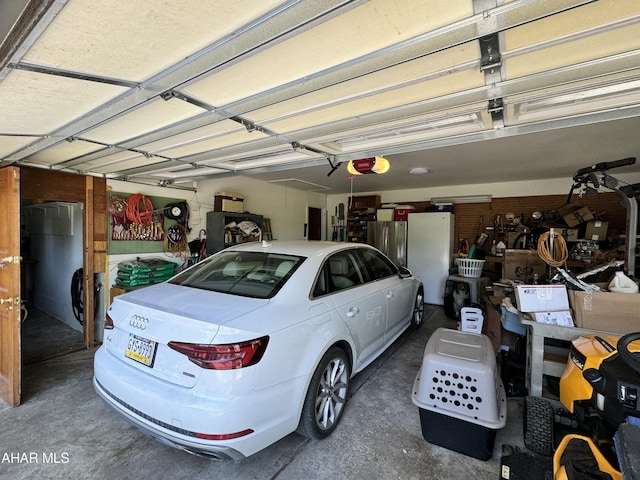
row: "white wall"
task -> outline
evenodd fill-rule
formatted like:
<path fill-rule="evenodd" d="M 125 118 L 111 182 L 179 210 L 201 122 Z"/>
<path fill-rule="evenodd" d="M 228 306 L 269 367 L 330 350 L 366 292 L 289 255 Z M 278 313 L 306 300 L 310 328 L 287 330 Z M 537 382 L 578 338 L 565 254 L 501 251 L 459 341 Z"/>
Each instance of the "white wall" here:
<path fill-rule="evenodd" d="M 111 191 L 131 194 L 140 193 L 149 196 L 168 197 L 187 201 L 190 209 L 189 225 L 191 229 L 189 240 L 197 238 L 200 230 L 206 228 L 206 213 L 214 209 L 214 196 L 216 192 L 233 192 L 244 196 L 244 210 L 270 219 L 274 239 L 281 240 L 304 239 L 304 224 L 308 222 L 307 213 L 308 207 L 322 208 L 323 212 L 323 232 L 325 232 L 326 210 L 326 195 L 291 188 L 284 185 L 270 183 L 246 177 L 237 177 L 218 180 L 203 181 L 194 185 L 196 192 L 173 188 L 143 185 L 131 182 L 108 180 L 107 185 Z M 169 260 L 182 264 L 182 260 L 164 254 L 152 253 L 145 254 L 109 255 L 106 282 L 109 288 L 115 281 L 118 263 L 138 257 L 143 258 L 164 256 Z"/>
<path fill-rule="evenodd" d="M 220 180 L 211 180 L 197 183 L 197 196 L 204 223 L 205 219 L 205 212 L 213 210 L 215 192 L 232 192 L 244 195 L 244 209 L 251 213 L 258 214 L 270 219 L 274 239 L 283 240 L 296 240 L 304 238 L 304 225 L 308 220 L 307 215 L 308 207 L 326 209 L 326 195 L 313 192 L 308 192 L 288 187 L 286 185 L 270 183 L 248 177 L 237 177 Z"/>
<path fill-rule="evenodd" d="M 313 192 L 306 192 L 301 190 L 290 188 L 285 185 L 270 183 L 246 177 L 237 177 L 219 180 L 202 181 L 194 185 L 198 192 L 155 186 L 150 186 L 127 182 L 109 180 L 107 183 L 110 190 L 125 193 L 140 193 L 152 196 L 161 196 L 187 200 L 190 208 L 189 226 L 193 229 L 189 239 L 196 238 L 200 229 L 206 229 L 206 212 L 213 211 L 215 192 L 233 192 L 244 196 L 244 210 L 270 219 L 274 239 L 287 240 L 303 239 L 304 225 L 307 221 L 307 207 L 326 209 L 326 195 Z"/>
<path fill-rule="evenodd" d="M 200 229 L 206 229 L 206 212 L 213 210 L 215 192 L 232 192 L 244 195 L 244 209 L 251 213 L 258 214 L 270 219 L 274 238 L 281 240 L 303 239 L 308 207 L 322 208 L 322 225 L 323 239 L 330 238 L 331 217 L 335 211 L 336 206 L 343 202 L 347 206 L 349 194 L 326 195 L 322 193 L 304 191 L 288 187 L 284 184 L 270 183 L 248 177 L 233 177 L 217 180 L 202 181 L 194 185 L 198 192 L 155 186 L 149 186 L 128 182 L 108 180 L 108 187 L 114 191 L 126 193 L 141 193 L 152 196 L 161 196 L 187 200 L 190 208 L 189 224 L 192 229 L 189 240 L 196 238 Z M 441 187 L 427 187 L 419 189 L 393 190 L 378 192 L 358 192 L 358 196 L 374 194 L 380 194 L 383 203 L 398 203 L 416 201 L 428 201 L 433 197 L 491 194 L 494 198 L 523 196 L 567 194 L 572 184 L 571 178 L 541 180 Z M 640 174 L 616 175 L 621 183 L 640 183 Z M 117 265 L 118 261 L 135 257 L 135 255 L 114 255 L 109 258 L 110 265 Z"/>
<path fill-rule="evenodd" d="M 270 218 L 274 239 L 283 240 L 303 239 L 308 207 L 322 208 L 322 221 L 323 239 L 329 238 L 331 216 L 340 202 L 347 206 L 349 194 L 327 195 L 315 192 L 307 192 L 289 187 L 285 184 L 270 183 L 248 177 L 233 177 L 223 179 L 202 181 L 193 185 L 197 192 L 164 187 L 143 185 L 131 182 L 108 180 L 107 185 L 111 190 L 124 193 L 140 193 L 152 196 L 169 197 L 188 201 L 190 209 L 189 225 L 192 229 L 189 240 L 196 238 L 200 229 L 206 229 L 206 212 L 213 210 L 215 192 L 232 192 L 244 195 L 244 210 Z M 398 203 L 414 201 L 428 201 L 433 197 L 490 194 L 495 198 L 504 197 L 567 194 L 572 184 L 571 178 L 533 181 L 512 182 L 400 190 L 394 190 L 379 192 L 360 192 L 356 195 L 380 194 L 383 203 Z M 107 286 L 113 284 L 118 262 L 136 257 L 155 256 L 160 255 L 159 254 L 110 255 L 108 262 Z M 634 183 L 640 182 L 640 174 L 616 176 L 621 182 Z"/>

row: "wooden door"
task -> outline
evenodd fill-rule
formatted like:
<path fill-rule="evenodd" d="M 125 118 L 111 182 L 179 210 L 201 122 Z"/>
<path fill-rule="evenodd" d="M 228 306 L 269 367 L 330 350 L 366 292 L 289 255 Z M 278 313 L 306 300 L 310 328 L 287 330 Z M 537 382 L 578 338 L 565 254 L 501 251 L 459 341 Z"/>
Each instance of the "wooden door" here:
<path fill-rule="evenodd" d="M 20 365 L 20 235 L 19 227 L 20 215 L 20 170 L 16 167 L 0 168 L 0 234 L 0 397 L 11 406 L 17 406 L 20 402 L 20 382 L 21 378 Z"/>
<path fill-rule="evenodd" d="M 308 207 L 308 222 L 309 226 L 308 237 L 309 240 L 321 240 L 322 233 L 321 224 L 321 212 L 322 212 L 320 208 Z"/>

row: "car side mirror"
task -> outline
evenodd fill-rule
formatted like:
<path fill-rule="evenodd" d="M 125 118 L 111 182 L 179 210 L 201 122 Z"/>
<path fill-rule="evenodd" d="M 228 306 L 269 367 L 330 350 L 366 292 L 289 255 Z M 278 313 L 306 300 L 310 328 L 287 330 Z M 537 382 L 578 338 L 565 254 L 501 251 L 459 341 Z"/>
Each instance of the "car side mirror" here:
<path fill-rule="evenodd" d="M 403 266 L 401 266 L 400 268 L 399 266 L 398 274 L 400 278 L 407 278 L 412 276 L 412 275 L 411 271 L 407 268 Z"/>

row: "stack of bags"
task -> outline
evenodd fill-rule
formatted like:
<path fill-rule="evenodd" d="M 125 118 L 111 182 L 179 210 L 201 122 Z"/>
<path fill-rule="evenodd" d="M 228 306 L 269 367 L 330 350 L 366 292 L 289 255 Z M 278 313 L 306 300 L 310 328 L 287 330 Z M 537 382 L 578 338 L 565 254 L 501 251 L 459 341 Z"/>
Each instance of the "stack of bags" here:
<path fill-rule="evenodd" d="M 129 288 L 154 284 L 162 282 L 172 277 L 175 273 L 177 264 L 173 262 L 160 259 L 138 259 L 134 260 L 119 262 L 116 280 L 116 285 L 125 288 Z"/>

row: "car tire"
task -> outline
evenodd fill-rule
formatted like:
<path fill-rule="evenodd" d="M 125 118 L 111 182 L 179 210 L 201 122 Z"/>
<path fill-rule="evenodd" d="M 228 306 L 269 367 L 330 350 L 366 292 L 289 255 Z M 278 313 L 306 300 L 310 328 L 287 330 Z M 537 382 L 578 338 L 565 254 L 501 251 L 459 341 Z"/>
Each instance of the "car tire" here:
<path fill-rule="evenodd" d="M 343 415 L 346 404 L 351 370 L 346 353 L 338 347 L 332 347 L 324 355 L 312 377 L 310 385 L 306 395 L 297 432 L 305 437 L 313 439 L 321 439 L 326 437 L 334 431 Z"/>
<path fill-rule="evenodd" d="M 530 396 L 525 398 L 525 410 L 523 418 L 524 441 L 526 448 L 537 454 L 545 456 L 552 456 L 554 448 L 553 430 L 554 428 L 554 413 L 553 408 L 549 402 L 543 398 Z"/>
<path fill-rule="evenodd" d="M 419 289 L 416 295 L 412 315 L 411 322 L 411 326 L 415 329 L 420 328 L 424 323 L 424 294 L 422 289 Z"/>

